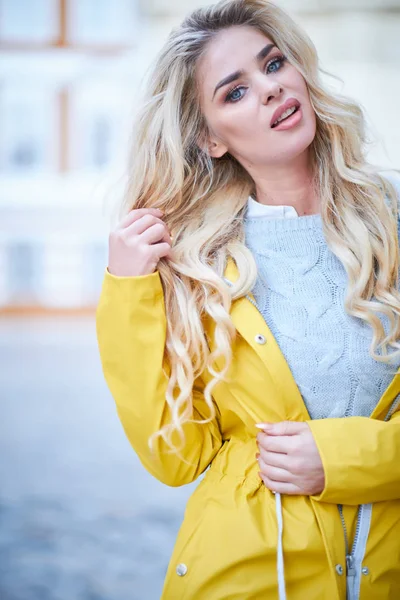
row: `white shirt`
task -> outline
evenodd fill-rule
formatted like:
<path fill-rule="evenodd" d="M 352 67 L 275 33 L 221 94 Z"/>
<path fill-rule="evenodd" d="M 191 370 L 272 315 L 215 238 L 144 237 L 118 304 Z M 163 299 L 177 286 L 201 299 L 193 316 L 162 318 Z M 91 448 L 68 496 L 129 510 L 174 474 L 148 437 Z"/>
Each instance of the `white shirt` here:
<path fill-rule="evenodd" d="M 263 217 L 276 218 L 294 218 L 298 217 L 298 213 L 294 207 L 286 205 L 266 205 L 262 204 L 250 197 L 249 196 L 247 209 L 246 218 L 259 218 Z"/>

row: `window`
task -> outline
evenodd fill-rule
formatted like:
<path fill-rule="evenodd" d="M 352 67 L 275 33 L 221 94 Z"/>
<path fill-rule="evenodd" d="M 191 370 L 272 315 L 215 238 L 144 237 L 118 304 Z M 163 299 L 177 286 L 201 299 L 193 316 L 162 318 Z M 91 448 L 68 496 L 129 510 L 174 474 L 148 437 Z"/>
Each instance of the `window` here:
<path fill-rule="evenodd" d="M 58 21 L 59 11 L 59 0 L 0 0 L 0 38 L 2 42 L 14 42 L 51 43 L 57 41 L 59 34 L 59 25 Z"/>

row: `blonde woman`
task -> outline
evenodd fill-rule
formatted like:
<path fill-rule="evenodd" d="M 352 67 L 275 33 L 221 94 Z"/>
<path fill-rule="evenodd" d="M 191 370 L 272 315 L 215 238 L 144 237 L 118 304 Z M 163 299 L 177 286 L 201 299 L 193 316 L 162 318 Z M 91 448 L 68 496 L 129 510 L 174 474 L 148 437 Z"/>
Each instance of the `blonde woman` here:
<path fill-rule="evenodd" d="M 263 0 L 226 0 L 192 14 L 172 33 L 157 59 L 135 128 L 129 183 L 117 226 L 109 236 L 109 260 L 97 313 L 97 333 L 104 374 L 126 434 L 147 471 L 170 487 L 188 484 L 207 471 L 190 499 L 167 572 L 162 598 L 166 600 L 279 600 L 400 599 L 400 374 L 400 317 L 398 215 L 399 174 L 384 177 L 365 159 L 365 120 L 358 104 L 323 87 L 316 51 L 308 36 L 277 6 Z"/>

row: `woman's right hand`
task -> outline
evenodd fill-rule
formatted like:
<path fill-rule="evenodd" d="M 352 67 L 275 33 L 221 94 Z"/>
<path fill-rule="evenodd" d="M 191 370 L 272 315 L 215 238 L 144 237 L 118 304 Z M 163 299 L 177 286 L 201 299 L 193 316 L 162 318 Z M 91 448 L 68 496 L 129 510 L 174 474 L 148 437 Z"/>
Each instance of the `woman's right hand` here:
<path fill-rule="evenodd" d="M 109 250 L 108 271 L 113 275 L 123 277 L 131 277 L 150 274 L 155 271 L 159 261 L 163 257 L 171 257 L 171 247 L 172 241 L 167 226 L 161 219 L 163 212 L 158 209 L 151 208 L 147 209 L 132 209 L 121 222 L 115 230 L 109 234 Z"/>

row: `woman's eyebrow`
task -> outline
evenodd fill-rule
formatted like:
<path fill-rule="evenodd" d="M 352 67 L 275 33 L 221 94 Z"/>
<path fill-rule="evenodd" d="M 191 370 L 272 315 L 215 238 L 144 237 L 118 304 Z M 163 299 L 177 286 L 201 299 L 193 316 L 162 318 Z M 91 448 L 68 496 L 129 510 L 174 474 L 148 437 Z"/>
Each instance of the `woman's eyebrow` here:
<path fill-rule="evenodd" d="M 214 91 L 213 98 L 214 100 L 215 95 L 220 88 L 240 78 L 244 74 L 244 70 L 238 70 L 220 81 L 217 85 Z M 268 44 L 258 53 L 256 57 L 256 61 L 259 62 L 266 58 L 275 46 L 275 44 Z"/>

